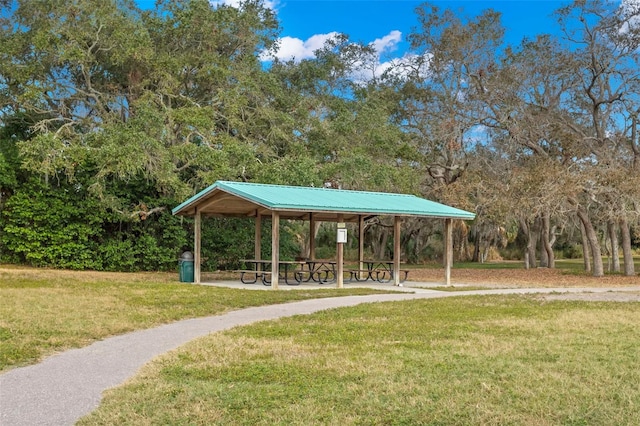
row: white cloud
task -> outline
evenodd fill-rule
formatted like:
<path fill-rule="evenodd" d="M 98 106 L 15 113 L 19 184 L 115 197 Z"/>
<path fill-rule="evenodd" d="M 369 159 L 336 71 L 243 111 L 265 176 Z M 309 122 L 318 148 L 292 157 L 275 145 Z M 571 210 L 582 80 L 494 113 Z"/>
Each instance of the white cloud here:
<path fill-rule="evenodd" d="M 402 40 L 402 32 L 394 30 L 368 44 L 376 51 L 375 62 L 356 64 L 352 76 L 355 81 L 363 83 L 382 76 L 386 72 L 392 72 L 395 77 L 401 77 L 417 72 L 423 75 L 427 75 L 428 65 L 428 57 L 425 57 L 420 69 L 416 69 L 417 56 L 413 54 L 405 54 L 404 56 L 385 59 L 397 51 Z M 315 52 L 324 47 L 326 42 L 339 35 L 338 31 L 324 34 L 316 34 L 305 40 L 294 37 L 286 36 L 279 39 L 277 51 L 273 52 L 264 51 L 260 55 L 260 60 L 266 62 L 272 60 L 274 57 L 284 61 L 293 60 L 297 62 L 307 59 L 315 59 Z M 238 8 L 243 0 L 209 0 L 211 5 L 215 7 L 222 5 L 228 5 Z M 264 5 L 276 12 L 281 0 L 264 0 Z M 623 2 L 640 2 L 640 0 L 623 0 Z"/>
<path fill-rule="evenodd" d="M 327 41 L 328 41 L 340 35 L 337 31 L 324 34 L 317 34 L 312 36 L 305 40 L 293 37 L 286 36 L 279 39 L 279 46 L 277 51 L 274 56 L 281 60 L 293 60 L 296 62 L 306 59 L 311 59 L 315 57 L 315 52 L 323 47 Z M 396 50 L 398 44 L 401 40 L 401 33 L 398 31 L 393 31 L 385 36 L 375 40 L 370 44 L 379 55 L 386 52 L 390 52 Z M 269 56 L 264 53 L 261 57 L 262 60 L 268 60 Z"/>
<path fill-rule="evenodd" d="M 381 38 L 375 40 L 370 44 L 378 54 L 378 62 L 371 78 L 380 77 L 386 72 L 391 72 L 395 77 L 400 77 L 408 75 L 409 71 L 414 69 L 418 56 L 412 53 L 406 53 L 400 57 L 394 57 L 384 61 L 384 57 L 389 55 L 398 49 L 398 45 L 402 40 L 402 32 L 395 30 Z"/>
<path fill-rule="evenodd" d="M 365 84 L 373 79 L 381 77 L 386 71 L 395 77 L 400 78 L 417 73 L 423 76 L 427 75 L 429 60 L 431 55 L 427 55 L 421 58 L 414 54 L 405 54 L 399 57 L 393 57 L 393 52 L 397 51 L 402 40 L 402 35 L 400 31 L 395 30 L 368 44 L 373 48 L 375 55 L 365 62 L 359 62 L 352 64 L 353 70 L 350 76 L 354 82 Z M 275 57 L 281 60 L 293 60 L 297 62 L 307 59 L 313 59 L 317 50 L 322 48 L 328 40 L 339 35 L 336 31 L 326 34 L 317 34 L 305 40 L 287 36 L 280 39 L 278 50 L 273 54 L 264 51 L 259 58 L 263 61 L 269 61 Z"/>
<path fill-rule="evenodd" d="M 281 60 L 293 60 L 297 62 L 315 57 L 315 51 L 322 48 L 328 40 L 338 36 L 338 32 L 333 32 L 326 34 L 316 34 L 304 41 L 298 38 L 286 36 L 279 39 L 279 46 L 277 51 L 273 56 Z M 262 60 L 268 60 L 270 56 L 264 53 L 260 56 Z"/>
<path fill-rule="evenodd" d="M 395 30 L 385 36 L 381 38 L 375 40 L 370 44 L 375 50 L 379 54 L 395 51 L 402 40 L 402 32 Z"/>

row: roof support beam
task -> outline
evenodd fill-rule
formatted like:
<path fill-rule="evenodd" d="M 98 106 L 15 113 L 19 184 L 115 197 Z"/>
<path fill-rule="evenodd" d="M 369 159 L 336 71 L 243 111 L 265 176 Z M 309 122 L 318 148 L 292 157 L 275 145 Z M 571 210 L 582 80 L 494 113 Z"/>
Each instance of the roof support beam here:
<path fill-rule="evenodd" d="M 261 260 L 261 224 L 262 224 L 260 211 L 256 210 L 255 226 L 254 243 L 254 259 Z M 262 267 L 262 263 L 258 262 L 256 266 L 258 271 L 260 271 Z"/>
<path fill-rule="evenodd" d="M 337 288 L 343 288 L 344 286 L 343 282 L 344 278 L 344 243 L 340 242 L 337 242 L 337 270 L 336 275 L 337 273 L 336 279 L 337 285 L 336 283 Z M 338 223 L 343 223 L 344 218 L 342 214 L 338 214 Z"/>
<path fill-rule="evenodd" d="M 364 219 L 362 215 L 358 215 L 358 237 L 359 241 L 358 246 L 358 258 L 359 264 L 358 268 L 359 270 L 358 274 L 360 279 L 364 279 L 364 273 L 362 272 L 364 269 Z"/>
<path fill-rule="evenodd" d="M 315 245 L 316 227 L 316 221 L 313 213 L 309 213 L 309 223 L 310 221 L 309 228 L 309 260 L 315 260 L 315 253 L 316 249 Z"/>
<path fill-rule="evenodd" d="M 198 285 L 201 281 L 201 214 L 200 210 L 197 206 L 195 209 L 194 238 L 194 282 Z"/>
<path fill-rule="evenodd" d="M 394 239 L 393 262 L 393 278 L 395 286 L 400 286 L 400 271 L 401 237 L 401 225 L 402 219 L 398 216 L 394 216 Z"/>
<path fill-rule="evenodd" d="M 272 261 L 271 274 L 272 290 L 278 290 L 279 272 L 279 216 L 279 212 L 275 211 L 272 211 Z"/>
<path fill-rule="evenodd" d="M 444 220 L 445 232 L 444 262 L 445 274 L 445 285 L 450 287 L 451 283 L 451 273 L 453 254 L 452 224 L 452 218 L 448 218 Z"/>

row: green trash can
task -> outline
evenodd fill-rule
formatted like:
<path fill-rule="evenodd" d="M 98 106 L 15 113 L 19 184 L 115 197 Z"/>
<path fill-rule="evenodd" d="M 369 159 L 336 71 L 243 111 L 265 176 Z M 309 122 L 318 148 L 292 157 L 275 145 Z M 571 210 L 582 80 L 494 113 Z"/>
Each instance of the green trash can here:
<path fill-rule="evenodd" d="M 179 276 L 180 282 L 185 282 L 194 283 L 194 258 L 193 253 L 187 251 L 182 254 L 180 258 L 178 263 L 179 267 Z"/>

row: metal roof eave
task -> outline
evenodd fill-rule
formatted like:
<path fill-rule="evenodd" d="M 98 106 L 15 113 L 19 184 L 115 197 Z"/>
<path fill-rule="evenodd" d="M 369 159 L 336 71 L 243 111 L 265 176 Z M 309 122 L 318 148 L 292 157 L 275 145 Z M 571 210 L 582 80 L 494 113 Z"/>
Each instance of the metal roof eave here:
<path fill-rule="evenodd" d="M 269 209 L 280 213 L 285 212 L 295 213 L 298 212 L 325 214 L 329 215 L 338 214 L 347 214 L 373 217 L 378 216 L 418 217 L 444 219 L 448 218 L 470 220 L 474 220 L 476 215 L 472 213 L 462 212 L 464 213 L 452 213 L 448 215 L 444 215 L 440 213 L 418 212 L 399 212 L 391 210 L 369 211 L 355 211 L 347 209 L 309 209 L 301 210 L 298 208 L 290 208 L 278 206 Z"/>
<path fill-rule="evenodd" d="M 176 215 L 181 214 L 182 211 L 185 210 L 197 201 L 207 195 L 212 191 L 218 186 L 218 182 L 215 183 L 206 188 L 188 199 L 179 205 L 172 209 L 172 215 Z"/>
<path fill-rule="evenodd" d="M 235 196 L 269 210 L 275 210 L 266 200 L 248 196 L 240 191 L 235 190 L 235 188 L 224 185 L 225 181 L 218 181 L 193 196 L 173 209 L 172 210 L 172 215 L 177 215 L 182 214 L 200 200 L 206 197 L 216 190 Z"/>

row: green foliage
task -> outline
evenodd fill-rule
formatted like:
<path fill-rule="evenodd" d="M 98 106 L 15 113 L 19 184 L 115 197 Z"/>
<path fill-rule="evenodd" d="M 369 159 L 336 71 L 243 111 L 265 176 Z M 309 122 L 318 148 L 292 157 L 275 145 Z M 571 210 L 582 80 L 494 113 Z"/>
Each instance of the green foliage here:
<path fill-rule="evenodd" d="M 239 265 L 238 259 L 249 259 L 253 258 L 254 244 L 254 230 L 253 221 L 245 219 L 233 218 L 227 219 L 211 218 L 207 218 L 202 221 L 202 255 L 205 260 L 202 267 L 207 270 L 228 269 L 237 269 Z M 191 250 L 192 245 L 184 248 Z"/>
<path fill-rule="evenodd" d="M 99 268 L 100 264 L 93 252 L 96 237 L 101 233 L 100 218 L 95 201 L 87 197 L 86 191 L 69 185 L 57 189 L 53 189 L 37 181 L 32 181 L 14 194 L 5 204 L 2 214 L 3 231 L 1 237 L 2 243 L 10 253 L 10 259 L 36 266 L 49 266 L 74 269 Z"/>
<path fill-rule="evenodd" d="M 204 259 L 203 266 L 204 270 L 229 270 L 238 269 L 241 264 L 240 259 L 254 259 L 255 223 L 253 219 L 235 218 L 205 218 L 202 222 L 202 255 Z M 283 220 L 281 225 L 280 240 L 280 258 L 291 260 L 300 255 L 300 248 L 295 239 L 295 231 L 289 228 Z M 263 219 L 261 245 L 262 258 L 268 258 L 271 254 L 271 222 Z M 184 250 L 191 250 L 192 245 L 185 245 Z"/>
<path fill-rule="evenodd" d="M 21 140 L 28 138 L 30 134 L 29 128 L 30 122 L 29 118 L 23 114 L 15 114 L 4 118 L 3 126 L 0 126 L 0 206 L 3 198 L 11 194 L 18 185 L 24 178 L 25 173 L 20 170 L 20 158 L 17 143 Z"/>
<path fill-rule="evenodd" d="M 168 204 L 162 212 L 148 217 L 141 215 L 145 220 L 128 217 L 127 221 L 120 215 L 108 210 L 88 193 L 79 183 L 50 186 L 35 179 L 20 188 L 5 204 L 0 219 L 1 230 L 0 243 L 3 248 L 3 260 L 37 266 L 45 266 L 59 268 L 133 271 L 142 270 L 174 270 L 181 248 L 187 245 L 187 232 L 180 219 L 169 214 L 169 206 L 176 205 L 174 200 L 163 200 Z"/>
<path fill-rule="evenodd" d="M 181 219 L 172 216 L 169 212 L 165 211 L 141 221 L 133 221 L 126 223 L 104 223 L 103 228 L 112 229 L 118 226 L 121 231 L 105 233 L 96 254 L 102 261 L 101 269 L 115 271 L 149 271 L 153 270 L 164 271 L 175 270 L 182 247 L 187 246 L 187 228 L 181 224 Z"/>

